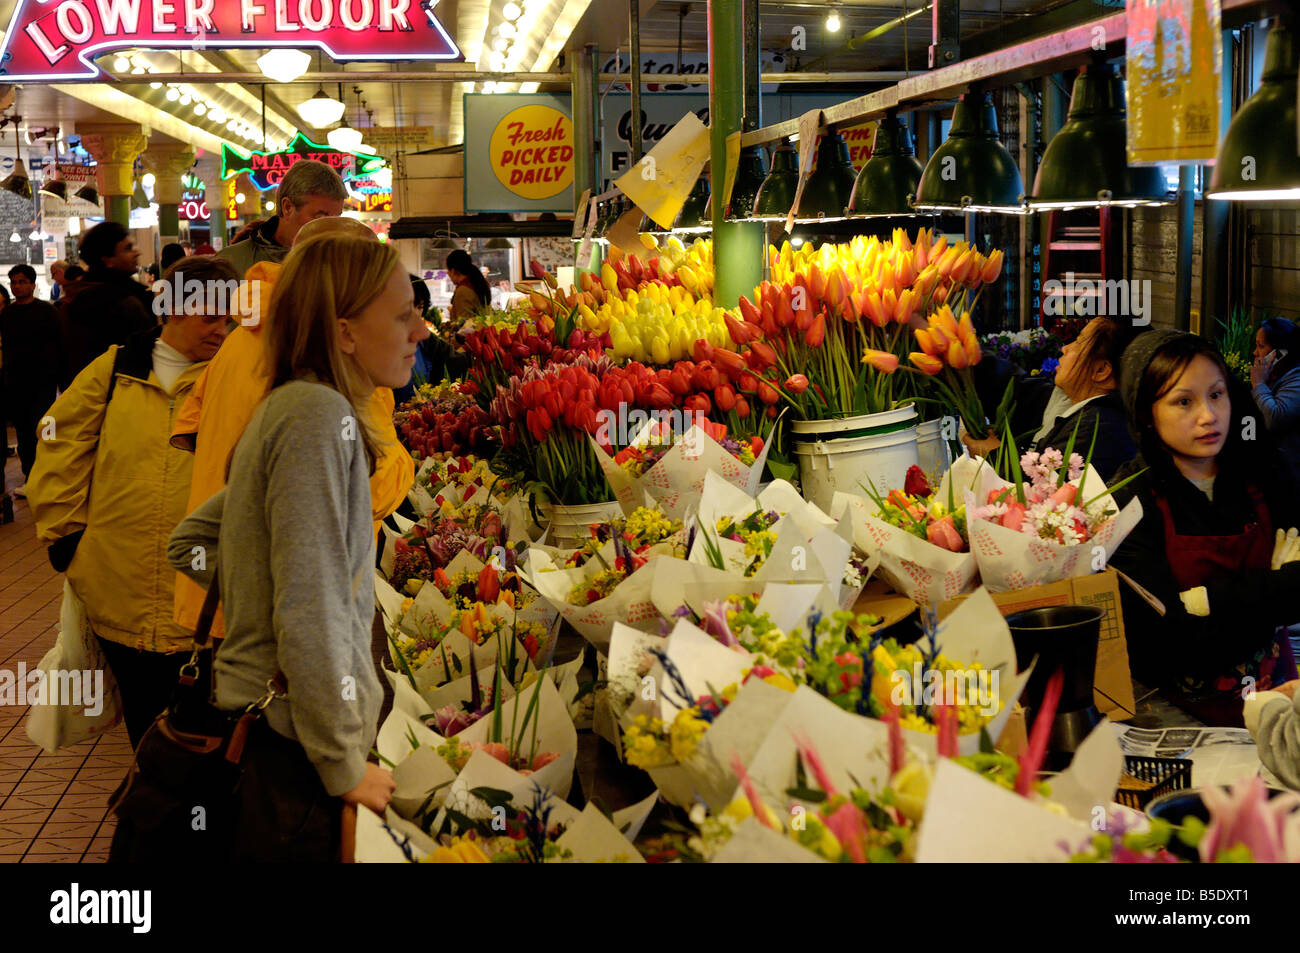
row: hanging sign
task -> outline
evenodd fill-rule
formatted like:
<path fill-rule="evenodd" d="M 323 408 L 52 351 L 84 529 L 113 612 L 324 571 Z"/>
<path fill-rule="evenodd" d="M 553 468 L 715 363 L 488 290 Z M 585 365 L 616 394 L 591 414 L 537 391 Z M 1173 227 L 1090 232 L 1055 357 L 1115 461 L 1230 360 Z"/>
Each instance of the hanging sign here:
<path fill-rule="evenodd" d="M 574 168 L 574 142 L 569 97 L 545 94 L 501 95 L 469 94 L 465 96 L 465 211 L 475 212 L 569 211 L 572 207 Z"/>
<path fill-rule="evenodd" d="M 237 200 L 239 178 L 235 176 L 225 180 L 223 184 L 223 192 L 227 219 L 233 221 L 239 217 L 239 204 Z"/>
<path fill-rule="evenodd" d="M 202 198 L 183 197 L 183 201 L 178 206 L 178 216 L 179 220 L 206 222 L 211 218 L 210 210 L 206 201 Z"/>
<path fill-rule="evenodd" d="M 335 60 L 460 60 L 459 49 L 432 13 L 436 0 L 226 0 L 217 4 L 212 0 L 19 0 L 0 49 L 1 74 L 7 82 L 27 80 L 98 80 L 103 76 L 93 58 L 116 49 L 318 48 Z"/>
<path fill-rule="evenodd" d="M 1218 144 L 1221 94 L 1222 54 L 1219 0 L 1127 0 L 1126 79 L 1128 161 L 1131 165 L 1178 164 L 1200 164 L 1215 159 Z"/>
<path fill-rule="evenodd" d="M 261 192 L 277 188 L 284 175 L 293 164 L 304 159 L 314 160 L 330 166 L 344 179 L 371 173 L 383 166 L 386 160 L 381 156 L 365 153 L 346 152 L 312 142 L 299 132 L 284 150 L 273 153 L 253 152 L 245 154 L 223 143 L 222 152 L 222 179 L 246 172 L 256 188 Z"/>
<path fill-rule="evenodd" d="M 67 198 L 63 200 L 44 194 L 40 195 L 41 210 L 46 231 L 64 231 L 67 227 L 67 221 L 70 217 L 89 218 L 103 216 L 101 204 L 88 202 L 74 194 L 87 184 L 95 184 L 95 166 L 68 162 L 59 162 L 54 165 L 60 176 L 67 184 Z M 1 164 L 0 171 L 4 171 Z"/>

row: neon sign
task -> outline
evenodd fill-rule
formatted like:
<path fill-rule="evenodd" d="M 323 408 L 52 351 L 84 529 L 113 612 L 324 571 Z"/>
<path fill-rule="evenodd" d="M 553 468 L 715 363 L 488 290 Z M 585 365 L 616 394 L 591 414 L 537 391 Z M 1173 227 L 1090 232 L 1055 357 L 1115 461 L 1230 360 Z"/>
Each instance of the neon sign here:
<path fill-rule="evenodd" d="M 253 152 L 245 154 L 223 143 L 221 177 L 224 179 L 246 172 L 256 188 L 263 192 L 277 187 L 292 164 L 305 159 L 318 161 L 330 166 L 343 178 L 367 175 L 376 171 L 386 163 L 383 157 L 367 153 L 346 152 L 311 142 L 301 133 L 297 133 L 287 149 L 276 153 Z"/>
<path fill-rule="evenodd" d="M 19 0 L 0 49 L 0 73 L 7 82 L 27 80 L 100 80 L 102 73 L 92 60 L 100 54 L 121 49 L 319 48 L 335 60 L 460 60 L 459 49 L 432 12 L 437 0 L 211 0 Z"/>

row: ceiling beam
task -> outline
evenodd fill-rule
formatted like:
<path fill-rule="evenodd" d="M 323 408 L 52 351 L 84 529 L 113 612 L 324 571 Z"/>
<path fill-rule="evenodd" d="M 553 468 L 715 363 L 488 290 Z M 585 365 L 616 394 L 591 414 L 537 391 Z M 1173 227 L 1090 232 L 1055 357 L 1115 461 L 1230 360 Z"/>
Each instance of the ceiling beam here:
<path fill-rule="evenodd" d="M 570 72 L 498 72 L 462 69 L 454 71 L 442 70 L 435 72 L 327 72 L 308 74 L 293 82 L 307 84 L 340 82 L 355 83 L 394 82 L 417 84 L 452 82 L 478 82 L 487 81 L 513 83 L 530 82 L 568 85 L 571 81 Z M 875 71 L 825 72 L 773 72 L 760 75 L 763 84 L 851 84 L 899 81 L 910 75 L 903 70 L 879 70 Z M 202 79 L 203 74 L 160 74 L 149 75 L 150 81 L 169 83 L 185 82 L 191 85 L 261 82 L 266 80 L 260 73 L 236 73 L 214 74 L 211 80 Z M 672 74 L 654 73 L 643 76 L 643 84 L 663 84 L 706 85 L 710 82 L 708 73 Z M 627 82 L 627 74 L 600 74 L 600 83 Z"/>

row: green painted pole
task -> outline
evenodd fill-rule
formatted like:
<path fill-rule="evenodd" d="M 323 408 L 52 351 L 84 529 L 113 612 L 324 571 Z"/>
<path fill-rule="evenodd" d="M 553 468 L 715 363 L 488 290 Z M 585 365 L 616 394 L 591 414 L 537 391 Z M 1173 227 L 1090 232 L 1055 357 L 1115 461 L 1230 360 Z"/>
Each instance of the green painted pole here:
<path fill-rule="evenodd" d="M 597 94 L 598 86 L 598 65 L 596 61 L 596 48 L 592 45 L 587 45 L 580 49 L 572 51 L 571 82 L 571 102 L 574 137 L 574 172 L 573 199 L 575 208 L 584 190 L 590 189 L 593 197 L 600 191 L 599 176 L 599 153 L 596 147 L 598 114 Z M 601 261 L 600 246 L 593 242 L 589 261 L 576 261 L 581 245 L 581 240 L 574 240 L 575 267 L 577 271 L 599 271 Z"/>
<path fill-rule="evenodd" d="M 744 118 L 744 21 L 743 0 L 708 0 L 709 84 L 713 235 L 715 278 L 715 304 L 724 307 L 736 307 L 741 295 L 752 295 L 754 287 L 761 282 L 765 228 L 762 222 L 725 222 L 724 194 L 726 162 L 726 141 L 729 135 L 741 131 Z"/>
<path fill-rule="evenodd" d="M 159 235 L 164 242 L 179 240 L 179 207 L 174 204 L 159 204 Z"/>
<path fill-rule="evenodd" d="M 109 195 L 104 198 L 105 204 L 106 220 L 113 221 L 129 229 L 130 211 L 132 196 L 128 195 Z"/>

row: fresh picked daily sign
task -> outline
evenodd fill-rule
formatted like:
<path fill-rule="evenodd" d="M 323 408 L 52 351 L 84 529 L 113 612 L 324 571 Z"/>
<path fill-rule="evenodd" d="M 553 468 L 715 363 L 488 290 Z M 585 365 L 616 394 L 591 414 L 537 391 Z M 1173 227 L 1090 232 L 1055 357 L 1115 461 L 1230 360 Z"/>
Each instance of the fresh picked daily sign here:
<path fill-rule="evenodd" d="M 104 53 L 127 48 L 212 49 L 233 48 L 318 47 L 336 60 L 459 60 L 461 53 L 432 12 L 437 0 L 18 0 L 0 55 L 0 76 L 5 80 L 97 80 L 102 75 L 93 58 Z"/>

